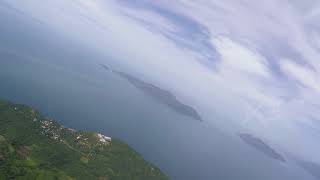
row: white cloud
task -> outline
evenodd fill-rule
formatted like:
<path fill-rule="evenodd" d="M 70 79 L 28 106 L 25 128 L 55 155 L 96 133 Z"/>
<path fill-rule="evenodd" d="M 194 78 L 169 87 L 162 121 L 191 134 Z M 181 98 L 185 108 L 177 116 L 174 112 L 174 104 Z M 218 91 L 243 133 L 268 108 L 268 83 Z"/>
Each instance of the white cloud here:
<path fill-rule="evenodd" d="M 282 67 L 289 77 L 292 77 L 308 88 L 311 88 L 315 90 L 320 91 L 320 83 L 318 77 L 320 77 L 318 73 L 311 69 L 309 69 L 306 67 L 304 67 L 295 63 L 291 61 L 286 60 L 282 62 Z"/>
<path fill-rule="evenodd" d="M 218 37 L 220 38 L 216 38 L 212 39 L 212 42 L 216 49 L 217 49 L 218 53 L 220 53 L 222 62 L 221 62 L 220 66 L 220 70 L 225 70 L 225 69 L 233 71 L 241 71 L 244 73 L 253 73 L 253 75 L 258 75 L 266 77 L 269 75 L 268 69 L 267 67 L 268 63 L 266 59 L 257 52 L 255 52 L 246 47 L 235 42 L 225 37 Z"/>

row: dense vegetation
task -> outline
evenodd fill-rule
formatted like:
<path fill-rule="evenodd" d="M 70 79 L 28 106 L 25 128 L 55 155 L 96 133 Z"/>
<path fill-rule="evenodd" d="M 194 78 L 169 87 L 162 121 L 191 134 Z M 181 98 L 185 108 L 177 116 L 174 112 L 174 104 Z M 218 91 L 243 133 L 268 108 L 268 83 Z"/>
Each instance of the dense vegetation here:
<path fill-rule="evenodd" d="M 72 129 L 65 128 L 52 120 L 41 116 L 38 112 L 28 107 L 21 105 L 17 105 L 2 101 L 0 101 L 0 180 L 15 179 L 42 179 L 46 180 L 57 179 L 119 179 L 123 180 L 127 179 L 136 180 L 168 179 L 159 169 L 148 163 L 138 154 L 131 149 L 126 145 L 117 140 L 102 136 L 96 133 L 92 133 L 76 131 Z"/>

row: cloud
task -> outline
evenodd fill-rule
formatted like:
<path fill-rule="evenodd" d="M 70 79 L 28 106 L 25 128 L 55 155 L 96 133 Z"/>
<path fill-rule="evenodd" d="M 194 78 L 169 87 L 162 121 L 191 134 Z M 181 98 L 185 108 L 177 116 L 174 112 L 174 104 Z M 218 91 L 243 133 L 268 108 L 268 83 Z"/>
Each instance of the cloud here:
<path fill-rule="evenodd" d="M 320 69 L 318 60 L 320 57 L 317 38 L 319 34 L 317 15 L 319 6 L 313 1 L 296 1 L 292 2 L 273 0 L 264 1 L 234 0 L 220 1 L 216 0 L 178 1 L 145 1 L 121 1 L 120 6 L 127 4 L 126 8 L 120 11 L 126 11 L 131 8 L 130 15 L 149 23 L 147 28 L 158 36 L 163 36 L 168 44 L 180 42 L 191 45 L 180 47 L 175 47 L 174 51 L 181 52 L 189 52 L 187 57 L 182 55 L 178 58 L 184 58 L 186 62 L 177 63 L 175 67 L 169 66 L 169 68 L 184 67 L 189 61 L 196 60 L 202 62 L 212 62 L 203 64 L 210 70 L 205 76 L 198 71 L 205 70 L 189 67 L 187 71 L 177 70 L 176 74 L 184 78 L 176 79 L 181 91 L 187 94 L 194 94 L 198 92 L 203 94 L 190 96 L 207 103 L 197 101 L 198 105 L 204 109 L 208 104 L 207 99 L 223 101 L 225 109 L 221 108 L 221 112 L 232 111 L 235 115 L 229 123 L 234 123 L 242 126 L 243 120 L 235 119 L 240 117 L 246 120 L 245 128 L 273 139 L 288 149 L 293 149 L 300 147 L 296 154 L 309 154 L 319 147 L 315 145 L 310 150 L 306 142 L 312 141 L 312 137 L 300 124 L 309 122 L 309 116 L 319 113 L 319 109 L 311 108 L 315 100 L 319 100 L 319 85 Z M 187 87 L 185 79 L 202 82 L 194 82 L 199 88 L 195 91 L 182 90 Z M 213 96 L 211 92 L 216 93 L 223 90 L 222 97 Z M 145 11 L 154 15 L 146 17 Z M 171 84 L 172 88 L 179 89 L 178 87 Z M 153 52 L 161 56 L 161 52 Z M 175 60 L 175 55 L 170 57 Z M 155 14 L 157 18 L 152 18 Z M 162 17 L 160 22 L 158 17 Z M 140 24 L 142 28 L 145 24 Z"/>
<path fill-rule="evenodd" d="M 232 40 L 228 39 L 225 37 L 221 37 L 218 39 L 212 39 L 212 43 L 213 43 L 218 52 L 221 56 L 222 61 L 220 69 L 221 70 L 223 71 L 225 69 L 233 71 L 240 71 L 243 73 L 251 73 L 254 75 L 262 76 L 266 77 L 269 75 L 268 68 L 267 60 L 262 56 L 258 53 L 232 41 Z"/>
<path fill-rule="evenodd" d="M 281 66 L 288 76 L 293 78 L 297 80 L 299 83 L 304 85 L 308 88 L 311 88 L 317 91 L 320 91 L 320 84 L 319 79 L 316 79 L 319 77 L 317 73 L 311 69 L 309 69 L 306 67 L 304 67 L 293 62 L 287 60 L 282 62 L 282 66 Z"/>

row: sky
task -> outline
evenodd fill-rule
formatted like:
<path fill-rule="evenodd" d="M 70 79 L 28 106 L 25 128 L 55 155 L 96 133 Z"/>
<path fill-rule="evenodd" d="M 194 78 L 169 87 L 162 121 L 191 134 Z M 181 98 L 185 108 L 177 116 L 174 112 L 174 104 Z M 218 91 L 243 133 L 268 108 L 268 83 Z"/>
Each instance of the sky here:
<path fill-rule="evenodd" d="M 0 7 L 13 9 L 24 18 L 47 27 L 76 41 L 96 50 L 100 53 L 117 58 L 120 64 L 127 65 L 127 69 L 144 80 L 152 82 L 172 91 L 183 101 L 194 106 L 204 117 L 207 122 L 230 131 L 248 131 L 271 140 L 281 149 L 300 157 L 320 163 L 319 149 L 320 121 L 320 1 L 314 0 L 262 0 L 258 1 L 248 0 L 93 0 L 75 0 L 71 1 L 59 0 L 51 1 L 35 0 L 31 1 L 1 0 Z"/>

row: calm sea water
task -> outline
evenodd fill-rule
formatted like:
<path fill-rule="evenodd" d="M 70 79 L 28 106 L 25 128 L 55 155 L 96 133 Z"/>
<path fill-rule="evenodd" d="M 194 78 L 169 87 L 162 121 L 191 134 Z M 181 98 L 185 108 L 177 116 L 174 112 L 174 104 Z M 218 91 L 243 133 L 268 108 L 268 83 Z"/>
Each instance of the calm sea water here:
<path fill-rule="evenodd" d="M 215 179 L 219 180 L 238 179 L 266 180 L 303 179 L 313 179 L 289 162 L 285 164 L 268 158 L 261 153 L 246 145 L 237 136 L 223 133 L 218 128 L 203 122 L 196 121 L 178 114 L 166 106 L 159 103 L 134 87 L 127 81 L 107 72 L 99 66 L 101 62 L 121 68 L 117 60 L 109 57 L 103 57 L 47 29 L 45 25 L 28 22 L 14 14 L 0 9 L 0 98 L 29 105 L 39 110 L 44 114 L 57 120 L 64 125 L 73 128 L 100 132 L 109 136 L 121 139 L 143 155 L 143 157 L 158 166 L 173 179 L 190 180 L 207 180 Z M 128 64 L 124 69 L 130 69 Z"/>

